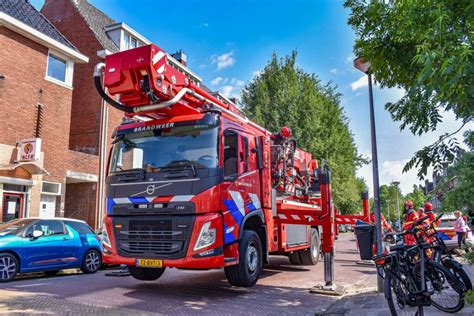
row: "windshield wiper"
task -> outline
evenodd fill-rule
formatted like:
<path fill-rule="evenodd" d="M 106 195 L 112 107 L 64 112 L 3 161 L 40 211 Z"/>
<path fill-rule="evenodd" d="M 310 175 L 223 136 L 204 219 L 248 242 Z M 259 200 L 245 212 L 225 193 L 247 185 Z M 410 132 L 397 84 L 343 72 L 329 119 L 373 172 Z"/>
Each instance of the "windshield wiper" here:
<path fill-rule="evenodd" d="M 145 178 L 146 170 L 142 168 L 138 169 L 137 167 L 137 169 L 123 170 L 114 172 L 113 175 L 119 176 L 118 181 L 125 181 L 140 180 L 144 180 Z"/>
<path fill-rule="evenodd" d="M 181 170 L 185 168 L 190 168 L 192 171 L 194 178 L 197 174 L 195 166 L 196 162 L 188 160 L 175 160 L 160 168 L 160 170 Z"/>

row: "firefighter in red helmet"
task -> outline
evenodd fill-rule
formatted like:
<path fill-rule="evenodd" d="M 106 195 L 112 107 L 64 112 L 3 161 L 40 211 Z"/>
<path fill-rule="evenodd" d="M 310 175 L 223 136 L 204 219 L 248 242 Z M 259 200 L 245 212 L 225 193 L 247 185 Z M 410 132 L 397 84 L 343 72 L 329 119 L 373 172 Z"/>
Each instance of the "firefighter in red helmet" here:
<path fill-rule="evenodd" d="M 413 201 L 409 200 L 405 202 L 403 229 L 405 231 L 411 228 L 412 225 L 418 220 L 418 216 L 414 209 L 413 208 Z M 416 243 L 416 239 L 411 235 L 407 234 L 406 236 L 405 234 L 405 243 L 411 245 L 409 244 L 414 244 Z"/>
<path fill-rule="evenodd" d="M 435 227 L 439 225 L 440 220 L 439 220 L 435 223 L 433 223 L 434 220 L 436 216 L 434 212 L 433 211 L 433 207 L 431 203 L 429 202 L 425 202 L 424 205 L 425 214 L 430 217 L 429 218 L 429 220 L 431 224 L 432 222 Z"/>

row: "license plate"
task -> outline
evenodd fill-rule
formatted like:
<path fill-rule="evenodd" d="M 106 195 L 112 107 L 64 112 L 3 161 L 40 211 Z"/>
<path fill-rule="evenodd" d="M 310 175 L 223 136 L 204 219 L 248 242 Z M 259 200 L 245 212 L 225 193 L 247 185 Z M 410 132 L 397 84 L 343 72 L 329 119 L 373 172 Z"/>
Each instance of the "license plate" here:
<path fill-rule="evenodd" d="M 157 259 L 137 259 L 136 262 L 136 266 L 139 267 L 160 268 L 163 267 L 163 260 Z"/>

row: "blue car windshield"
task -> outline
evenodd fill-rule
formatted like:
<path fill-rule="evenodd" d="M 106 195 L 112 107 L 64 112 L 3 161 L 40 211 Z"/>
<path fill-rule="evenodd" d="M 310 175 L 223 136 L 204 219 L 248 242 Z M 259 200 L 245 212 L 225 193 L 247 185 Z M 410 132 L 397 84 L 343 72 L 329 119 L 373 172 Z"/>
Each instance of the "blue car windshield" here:
<path fill-rule="evenodd" d="M 30 219 L 30 220 L 26 219 L 22 219 L 20 220 L 13 220 L 4 224 L 0 225 L 0 237 L 8 235 L 14 235 L 16 234 L 22 229 L 33 221 L 34 221 L 34 219 Z"/>

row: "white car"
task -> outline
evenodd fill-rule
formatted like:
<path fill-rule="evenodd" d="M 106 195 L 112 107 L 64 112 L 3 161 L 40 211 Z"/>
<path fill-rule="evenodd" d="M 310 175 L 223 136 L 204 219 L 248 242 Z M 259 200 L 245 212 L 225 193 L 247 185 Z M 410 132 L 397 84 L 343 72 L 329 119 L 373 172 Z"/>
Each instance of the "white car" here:
<path fill-rule="evenodd" d="M 456 219 L 455 215 L 450 214 L 446 214 L 441 217 L 440 224 L 436 228 L 437 234 L 441 237 L 448 248 L 451 249 L 457 248 L 458 246 L 457 234 L 454 230 L 453 224 Z M 466 243 L 474 247 L 474 239 L 472 235 L 472 232 L 468 232 L 468 236 L 466 239 Z"/>

